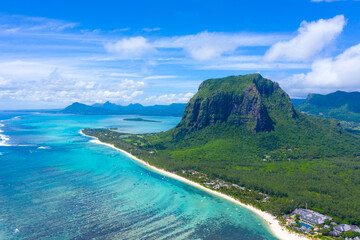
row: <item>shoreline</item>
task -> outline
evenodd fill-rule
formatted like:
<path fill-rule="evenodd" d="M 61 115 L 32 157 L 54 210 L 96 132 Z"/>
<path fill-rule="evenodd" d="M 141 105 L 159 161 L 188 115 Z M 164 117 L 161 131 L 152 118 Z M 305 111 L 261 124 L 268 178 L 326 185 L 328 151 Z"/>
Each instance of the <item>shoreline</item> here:
<path fill-rule="evenodd" d="M 249 210 L 253 212 L 263 219 L 264 219 L 272 233 L 276 237 L 280 239 L 287 240 L 305 240 L 310 239 L 302 235 L 288 231 L 287 229 L 280 225 L 278 220 L 274 216 L 267 212 L 262 211 L 250 205 L 245 204 L 237 200 L 230 196 L 205 187 L 199 184 L 181 176 L 153 166 L 146 162 L 127 152 L 108 143 L 102 142 L 96 137 L 86 135 L 80 129 L 79 133 L 87 137 L 92 138 L 90 142 L 107 146 L 112 148 L 123 153 L 127 156 L 143 165 L 152 170 L 163 175 L 182 182 L 197 188 L 206 192 L 217 196 L 236 204 Z"/>

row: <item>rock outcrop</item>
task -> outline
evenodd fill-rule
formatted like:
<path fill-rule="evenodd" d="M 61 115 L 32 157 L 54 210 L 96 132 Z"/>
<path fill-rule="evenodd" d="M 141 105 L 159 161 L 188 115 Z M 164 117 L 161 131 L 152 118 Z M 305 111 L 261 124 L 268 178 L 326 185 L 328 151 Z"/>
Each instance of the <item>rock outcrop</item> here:
<path fill-rule="evenodd" d="M 287 94 L 280 88 L 278 84 L 264 78 L 259 74 L 250 74 L 252 75 L 234 76 L 221 79 L 212 79 L 204 81 L 200 86 L 198 92 L 187 104 L 181 121 L 177 127 L 189 131 L 199 130 L 215 123 L 226 123 L 232 125 L 240 126 L 251 131 L 256 132 L 273 131 L 278 117 L 288 117 L 295 118 L 297 114 Z"/>

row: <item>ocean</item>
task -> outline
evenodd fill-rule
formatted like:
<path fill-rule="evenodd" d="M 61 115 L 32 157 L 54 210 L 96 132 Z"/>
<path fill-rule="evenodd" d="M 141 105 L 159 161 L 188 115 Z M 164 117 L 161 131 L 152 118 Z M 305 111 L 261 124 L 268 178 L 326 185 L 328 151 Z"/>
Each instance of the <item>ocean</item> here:
<path fill-rule="evenodd" d="M 165 131 L 176 125 L 181 119 L 174 117 L 142 117 L 162 122 L 135 122 L 122 120 L 133 116 L 89 116 L 50 114 L 31 112 L 0 112 L 0 239 L 181 239 L 262 239 L 270 240 L 275 239 L 265 221 L 249 210 L 181 182 L 163 176 L 146 168 L 120 152 L 106 146 L 89 142 L 90 138 L 81 135 L 78 131 L 84 128 L 117 128 L 121 131 L 132 133 L 143 133 Z"/>

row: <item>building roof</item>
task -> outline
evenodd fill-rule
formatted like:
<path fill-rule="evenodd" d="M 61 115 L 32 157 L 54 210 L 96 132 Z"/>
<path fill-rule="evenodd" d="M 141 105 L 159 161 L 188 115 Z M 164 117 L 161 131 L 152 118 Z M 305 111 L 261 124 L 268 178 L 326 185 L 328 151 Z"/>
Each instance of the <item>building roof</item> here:
<path fill-rule="evenodd" d="M 336 226 L 335 225 L 334 230 L 341 232 L 346 232 L 351 230 L 351 229 L 350 225 L 345 224 L 341 224 Z"/>
<path fill-rule="evenodd" d="M 353 231 L 358 232 L 360 233 L 360 228 L 356 226 L 353 225 L 341 224 L 336 226 L 335 225 L 334 230 L 341 232 Z"/>
<path fill-rule="evenodd" d="M 300 208 L 299 209 L 295 209 L 293 212 L 293 214 L 297 214 L 299 215 L 301 220 L 306 221 L 313 224 L 317 225 L 324 224 L 326 219 L 327 219 L 331 220 L 332 218 L 330 217 L 319 213 L 308 209 L 304 209 Z"/>

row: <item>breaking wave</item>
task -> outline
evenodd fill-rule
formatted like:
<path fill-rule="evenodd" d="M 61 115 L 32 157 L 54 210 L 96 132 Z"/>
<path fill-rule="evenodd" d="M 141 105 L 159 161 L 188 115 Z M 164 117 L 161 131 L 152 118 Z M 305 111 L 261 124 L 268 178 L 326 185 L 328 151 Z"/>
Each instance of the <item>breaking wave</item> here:
<path fill-rule="evenodd" d="M 10 137 L 4 134 L 2 134 L 3 130 L 1 128 L 5 126 L 4 124 L 0 123 L 0 146 L 10 146 L 9 143 Z"/>

